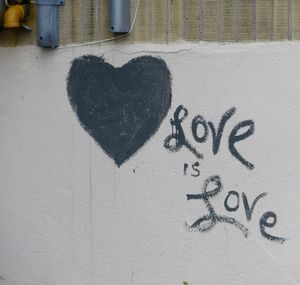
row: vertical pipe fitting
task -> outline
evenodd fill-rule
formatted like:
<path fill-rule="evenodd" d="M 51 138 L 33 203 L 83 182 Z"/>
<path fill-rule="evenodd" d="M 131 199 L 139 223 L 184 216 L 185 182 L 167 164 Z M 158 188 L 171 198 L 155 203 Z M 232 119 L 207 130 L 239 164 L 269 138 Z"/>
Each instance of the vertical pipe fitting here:
<path fill-rule="evenodd" d="M 37 42 L 39 47 L 55 47 L 59 46 L 59 6 L 64 5 L 64 0 L 37 0 L 37 13 L 38 19 L 37 23 L 38 27 L 37 28 L 38 32 L 37 36 L 38 36 Z"/>
<path fill-rule="evenodd" d="M 110 0 L 109 5 L 109 30 L 110 32 L 119 33 L 126 33 L 130 31 L 131 22 L 130 19 L 130 0 Z"/>

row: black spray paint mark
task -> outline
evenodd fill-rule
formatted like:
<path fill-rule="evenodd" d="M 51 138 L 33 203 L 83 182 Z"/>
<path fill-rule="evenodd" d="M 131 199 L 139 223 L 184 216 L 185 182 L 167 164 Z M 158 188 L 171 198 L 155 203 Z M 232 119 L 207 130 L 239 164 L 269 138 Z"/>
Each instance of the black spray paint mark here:
<path fill-rule="evenodd" d="M 239 193 L 235 191 L 229 191 L 227 196 L 226 197 L 224 201 L 224 206 L 227 211 L 232 212 L 237 211 L 239 207 Z M 235 207 L 229 205 L 228 202 L 228 200 L 232 194 L 233 195 L 236 197 L 236 202 L 237 200 L 236 206 L 233 206 Z"/>
<path fill-rule="evenodd" d="M 251 220 L 254 209 L 258 201 L 267 195 L 267 193 L 265 192 L 262 193 L 257 196 L 253 202 L 251 208 L 250 208 L 248 200 L 246 195 L 243 191 L 242 195 L 245 211 L 246 217 L 249 222 Z"/>
<path fill-rule="evenodd" d="M 191 127 L 193 136 L 196 142 L 201 143 L 206 141 L 208 134 L 208 128 L 205 120 L 203 116 L 199 115 L 195 117 L 192 122 L 192 126 Z M 199 137 L 197 132 L 199 124 L 200 125 L 201 125 L 204 131 L 204 134 L 200 137 Z"/>
<path fill-rule="evenodd" d="M 240 196 L 238 192 L 236 191 L 229 191 L 224 201 L 224 207 L 227 211 L 232 212 L 234 212 L 238 210 L 239 206 Z M 247 196 L 246 195 L 243 191 L 242 193 L 242 196 L 245 212 L 246 217 L 248 221 L 251 221 L 252 215 L 254 211 L 254 209 L 258 201 L 267 195 L 266 191 L 262 193 L 257 196 L 254 200 L 251 206 L 251 209 L 250 207 Z M 236 206 L 230 206 L 228 203 L 228 201 L 231 196 L 235 196 L 236 198 Z"/>
<path fill-rule="evenodd" d="M 188 174 L 193 177 L 199 177 L 200 175 L 200 171 L 199 166 L 200 168 L 200 163 L 197 161 L 195 162 L 191 165 L 187 164 L 189 163 L 184 163 L 184 167 L 183 171 L 184 175 L 187 175 Z"/>
<path fill-rule="evenodd" d="M 227 121 L 235 114 L 237 108 L 233 107 L 226 111 L 223 115 L 217 128 L 215 126 L 211 121 L 207 122 L 203 116 L 199 115 L 195 116 L 191 124 L 191 129 L 193 137 L 196 143 L 200 144 L 206 142 L 210 132 L 211 133 L 212 139 L 212 151 L 215 156 L 219 151 L 221 142 Z M 180 104 L 176 109 L 173 117 L 170 121 L 172 132 L 169 136 L 167 136 L 164 142 L 164 147 L 168 149 L 172 152 L 178 152 L 184 146 L 195 155 L 196 159 L 202 159 L 204 158 L 203 154 L 198 151 L 195 146 L 190 143 L 186 137 L 181 123 L 188 117 L 188 110 Z M 231 154 L 239 161 L 250 170 L 254 169 L 254 165 L 243 157 L 236 148 L 235 144 L 244 140 L 254 134 L 254 130 L 255 124 L 253 120 L 246 120 L 238 123 L 231 131 L 228 140 L 228 147 Z M 202 135 L 199 135 L 198 130 L 199 125 L 202 129 Z M 239 134 L 240 130 L 244 128 L 247 128 L 243 133 Z"/>
<path fill-rule="evenodd" d="M 222 136 L 224 131 L 224 128 L 226 123 L 234 114 L 236 110 L 236 108 L 232 108 L 230 109 L 224 113 L 219 124 L 217 132 L 213 123 L 209 121 L 208 124 L 211 130 L 213 139 L 213 143 L 212 147 L 213 153 L 214 155 L 218 153 Z"/>
<path fill-rule="evenodd" d="M 164 142 L 164 147 L 168 149 L 173 152 L 177 152 L 178 151 L 184 146 L 192 152 L 198 159 L 202 159 L 203 155 L 196 150 L 189 142 L 186 138 L 182 127 L 181 124 L 186 117 L 188 116 L 188 110 L 181 105 L 179 106 L 178 106 L 174 113 L 174 118 L 170 120 L 170 123 L 172 127 L 172 134 L 167 137 L 166 138 Z"/>
<path fill-rule="evenodd" d="M 260 225 L 260 229 L 262 236 L 271 241 L 281 243 L 281 244 L 285 242 L 286 240 L 285 238 L 279 237 L 274 236 L 269 234 L 265 231 L 265 227 L 271 228 L 275 226 L 277 222 L 277 217 L 275 213 L 270 211 L 265 213 L 264 214 L 261 218 L 259 223 Z M 273 219 L 273 221 L 269 222 L 268 223 L 268 219 Z"/>
<path fill-rule="evenodd" d="M 248 228 L 234 218 L 226 216 L 216 214 L 215 210 L 209 200 L 209 198 L 212 198 L 218 194 L 223 188 L 220 176 L 212 176 L 207 178 L 203 186 L 201 194 L 187 194 L 187 200 L 196 199 L 203 200 L 209 212 L 209 214 L 203 216 L 198 219 L 191 225 L 186 224 L 186 229 L 193 231 L 197 231 L 204 232 L 209 230 L 213 228 L 218 222 L 227 223 L 233 225 L 241 231 L 246 238 L 249 232 Z M 217 187 L 211 191 L 207 191 L 207 188 L 212 185 Z"/>
<path fill-rule="evenodd" d="M 235 143 L 243 140 L 247 138 L 253 134 L 254 133 L 254 129 L 255 123 L 251 120 L 246 120 L 239 123 L 235 126 L 230 134 L 229 139 L 229 149 L 232 155 L 244 165 L 251 170 L 255 167 L 254 166 L 251 162 L 248 161 L 244 158 L 242 156 L 237 150 L 235 146 Z M 247 131 L 239 135 L 237 135 L 240 129 L 245 128 L 243 127 L 248 127 Z"/>
<path fill-rule="evenodd" d="M 67 82 L 68 97 L 73 109 L 76 114 L 81 125 L 95 140 L 110 157 L 114 159 L 115 163 L 119 166 L 127 160 L 153 136 L 166 116 L 171 104 L 171 76 L 168 68 L 165 62 L 161 59 L 149 56 L 138 57 L 132 60 L 120 68 L 116 68 L 109 64 L 101 57 L 86 55 L 74 60 L 68 75 Z"/>

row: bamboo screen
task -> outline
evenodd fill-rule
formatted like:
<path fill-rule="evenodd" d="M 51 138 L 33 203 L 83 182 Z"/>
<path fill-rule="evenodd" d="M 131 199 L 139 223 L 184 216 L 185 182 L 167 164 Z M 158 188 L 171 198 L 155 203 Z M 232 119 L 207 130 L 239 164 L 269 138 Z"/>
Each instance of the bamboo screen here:
<path fill-rule="evenodd" d="M 300 40 L 300 0 L 141 0 L 133 33 L 129 36 L 118 41 L 131 43 L 138 42 L 145 42 L 166 43 L 180 41 L 217 41 L 222 42 L 263 41 Z M 108 0 L 65 0 L 67 5 L 60 7 L 60 44 L 65 45 L 75 43 L 84 43 L 113 37 L 113 33 L 108 32 Z M 21 29 L 13 30 L 1 30 L 0 35 L 0 46 L 14 46 L 27 44 L 35 45 L 36 41 L 35 12 L 35 5 L 32 3 L 30 24 L 34 29 L 30 32 Z M 134 15 L 138 0 L 132 0 L 132 15 Z"/>

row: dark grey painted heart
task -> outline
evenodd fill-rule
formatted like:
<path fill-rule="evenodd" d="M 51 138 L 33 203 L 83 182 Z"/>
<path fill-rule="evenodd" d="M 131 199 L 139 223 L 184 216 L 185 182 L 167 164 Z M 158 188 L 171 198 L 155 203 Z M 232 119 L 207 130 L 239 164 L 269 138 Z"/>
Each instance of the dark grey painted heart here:
<path fill-rule="evenodd" d="M 166 63 L 161 59 L 149 56 L 138 57 L 132 60 L 120 68 L 116 68 L 109 64 L 101 57 L 88 55 L 75 59 L 73 62 L 67 78 L 67 88 L 69 100 L 82 126 L 95 140 L 110 157 L 114 159 L 115 163 L 119 166 L 134 154 L 158 129 L 162 121 L 166 116 L 171 104 L 171 77 Z"/>

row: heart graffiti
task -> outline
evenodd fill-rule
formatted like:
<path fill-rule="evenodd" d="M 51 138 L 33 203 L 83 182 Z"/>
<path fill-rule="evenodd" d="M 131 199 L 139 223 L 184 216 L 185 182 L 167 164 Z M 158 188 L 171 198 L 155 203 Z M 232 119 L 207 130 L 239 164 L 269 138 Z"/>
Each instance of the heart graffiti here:
<path fill-rule="evenodd" d="M 81 125 L 89 134 L 115 162 L 119 166 L 121 165 L 140 149 L 155 133 L 166 116 L 171 104 L 171 76 L 168 68 L 163 59 L 149 56 L 144 56 L 133 59 L 123 66 L 115 68 L 104 60 L 103 57 L 99 57 L 91 55 L 86 55 L 74 60 L 68 75 L 67 82 L 67 87 L 68 97 L 72 107 Z"/>

